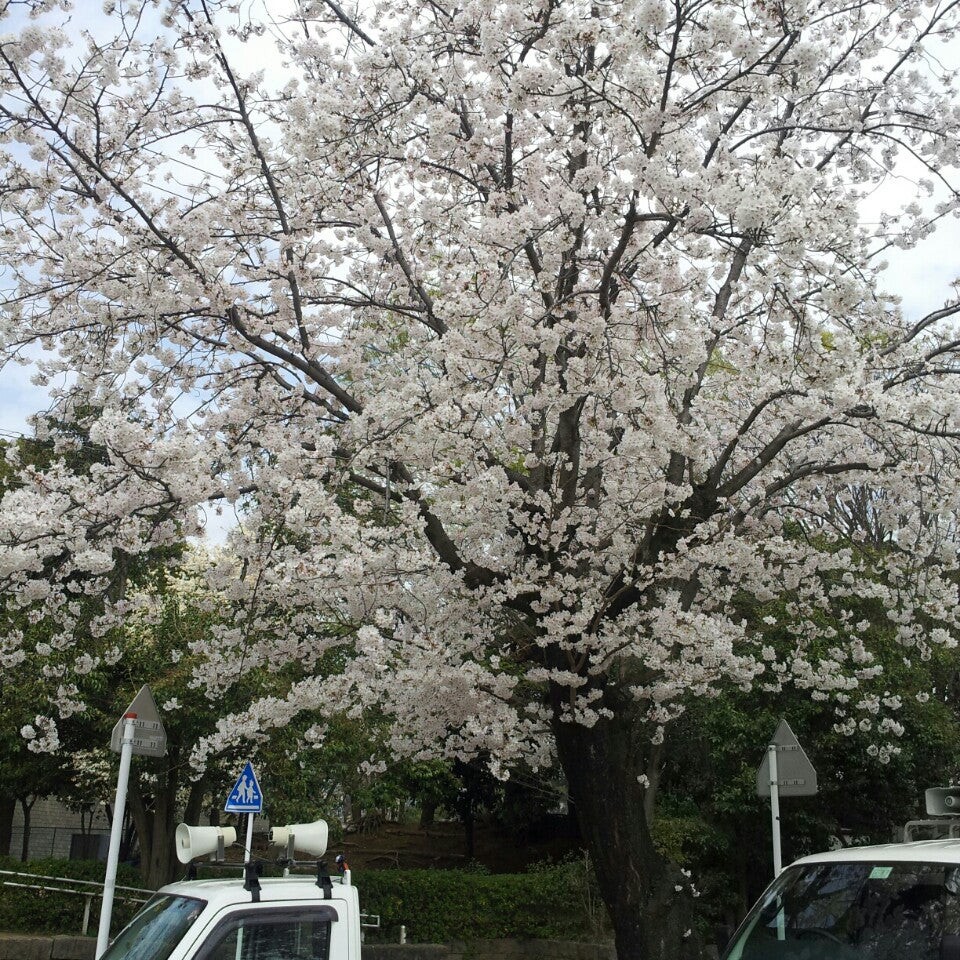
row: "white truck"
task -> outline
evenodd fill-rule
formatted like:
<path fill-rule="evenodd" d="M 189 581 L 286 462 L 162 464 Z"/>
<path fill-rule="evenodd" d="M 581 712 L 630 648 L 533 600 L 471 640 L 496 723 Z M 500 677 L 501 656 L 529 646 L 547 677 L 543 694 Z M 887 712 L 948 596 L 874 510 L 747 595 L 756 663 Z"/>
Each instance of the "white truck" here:
<path fill-rule="evenodd" d="M 234 864 L 245 875 L 231 879 L 185 880 L 162 887 L 113 941 L 99 960 L 360 960 L 361 922 L 357 892 L 350 882 L 350 869 L 344 868 L 341 876 L 329 877 L 324 864 L 316 863 L 316 879 L 301 875 L 275 878 L 261 878 L 258 863 Z M 193 828 L 181 825 L 177 834 L 177 851 L 182 863 L 218 850 L 222 860 L 224 842 L 231 843 L 237 839 L 233 828 Z M 297 827 L 304 841 L 295 845 L 321 857 L 326 844 L 326 825 L 320 822 L 271 831 L 271 841 L 289 844 L 288 862 L 293 860 L 294 833 Z M 306 841 L 309 832 L 313 841 L 322 833 L 322 843 Z"/>
<path fill-rule="evenodd" d="M 904 829 L 907 839 L 921 827 L 939 826 L 950 838 L 840 849 L 802 858 L 783 870 L 748 914 L 722 956 L 722 960 L 960 960 L 960 845 L 959 822 L 942 819 L 960 812 L 960 788 L 934 788 L 927 791 L 927 813 L 938 820 L 915 821 Z"/>

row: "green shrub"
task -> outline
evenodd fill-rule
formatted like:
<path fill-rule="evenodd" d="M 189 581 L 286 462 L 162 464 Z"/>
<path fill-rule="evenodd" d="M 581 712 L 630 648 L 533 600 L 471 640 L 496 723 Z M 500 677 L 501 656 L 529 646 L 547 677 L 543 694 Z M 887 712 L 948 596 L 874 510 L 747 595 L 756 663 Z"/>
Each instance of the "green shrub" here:
<path fill-rule="evenodd" d="M 364 871 L 355 876 L 363 912 L 381 915 L 381 930 L 367 930 L 367 940 L 397 942 L 400 925 L 404 925 L 410 942 L 437 942 L 516 938 L 570 940 L 591 940 L 603 935 L 605 915 L 597 897 L 592 875 L 583 860 L 573 860 L 559 865 L 539 868 L 524 874 L 493 875 L 470 870 L 396 870 Z"/>
<path fill-rule="evenodd" d="M 48 880 L 37 880 L 0 874 L 0 881 L 3 885 L 0 900 L 0 927 L 1 931 L 77 935 L 81 932 L 85 901 L 83 896 L 29 888 L 12 884 L 34 884 L 40 886 L 54 887 L 62 885 Z M 9 858 L 0 858 L 0 870 L 29 874 L 103 882 L 106 866 L 102 862 L 59 859 L 37 860 L 25 863 Z M 118 891 L 112 915 L 111 929 L 114 934 L 131 918 L 140 905 L 121 901 L 122 891 Z M 118 886 L 141 887 L 139 874 L 135 869 L 119 866 L 117 881 Z M 100 910 L 100 898 L 96 897 L 92 900 L 89 933 L 95 936 Z"/>
<path fill-rule="evenodd" d="M 447 870 L 389 870 L 355 872 L 362 911 L 381 916 L 381 929 L 365 931 L 368 941 L 398 942 L 400 925 L 404 925 L 410 942 L 438 942 L 508 938 L 575 940 L 594 940 L 605 936 L 606 915 L 596 891 L 595 881 L 586 859 L 578 858 L 556 865 L 538 867 L 525 874 L 491 874 L 475 869 Z M 5 885 L 0 901 L 0 931 L 79 934 L 82 924 L 84 897 Z M 104 874 L 103 863 L 51 859 L 26 863 L 0 858 L 0 869 L 102 882 Z M 131 918 L 140 905 L 116 901 L 114 907 L 111 933 L 115 933 Z M 139 876 L 135 870 L 120 866 L 117 885 L 139 887 Z M 94 899 L 89 932 L 95 936 L 101 901 Z M 27 878 L 0 876 L 0 881 L 31 883 Z M 38 880 L 37 884 L 55 886 L 48 881 Z"/>

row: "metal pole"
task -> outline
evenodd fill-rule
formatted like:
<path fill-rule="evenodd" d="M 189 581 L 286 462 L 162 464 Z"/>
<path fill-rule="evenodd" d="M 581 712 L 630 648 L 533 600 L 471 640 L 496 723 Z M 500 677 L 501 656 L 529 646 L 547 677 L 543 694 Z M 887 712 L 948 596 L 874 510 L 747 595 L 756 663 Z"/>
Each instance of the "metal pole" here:
<path fill-rule="evenodd" d="M 114 808 L 114 812 L 103 892 L 95 956 L 97 960 L 103 955 L 109 945 L 109 934 L 124 816 L 135 729 L 136 713 L 127 713 L 124 717 L 124 725 L 121 743 L 120 764 Z"/>
<path fill-rule="evenodd" d="M 779 789 L 778 779 L 777 744 L 769 744 L 768 749 L 770 780 L 771 814 L 773 846 L 773 856 L 774 878 L 778 877 L 782 871 L 782 860 L 780 826 Z"/>
<path fill-rule="evenodd" d="M 89 928 L 89 924 L 93 895 L 88 893 L 85 897 L 84 911 L 82 925 L 82 935 L 87 936 Z"/>
<path fill-rule="evenodd" d="M 244 862 L 249 863 L 252 858 L 252 839 L 254 812 L 248 813 L 245 847 Z M 244 931 L 242 923 L 237 931 L 237 936 L 234 960 L 241 960 L 243 949 L 243 937 Z"/>
<path fill-rule="evenodd" d="M 245 848 L 245 862 L 249 863 L 252 859 L 252 839 L 253 831 L 254 813 L 251 811 L 248 815 Z"/>

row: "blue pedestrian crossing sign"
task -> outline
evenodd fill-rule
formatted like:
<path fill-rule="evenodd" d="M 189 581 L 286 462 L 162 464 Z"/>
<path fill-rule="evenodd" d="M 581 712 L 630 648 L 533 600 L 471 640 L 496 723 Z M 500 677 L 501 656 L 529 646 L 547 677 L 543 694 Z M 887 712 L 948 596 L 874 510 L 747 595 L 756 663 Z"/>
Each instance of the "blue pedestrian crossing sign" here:
<path fill-rule="evenodd" d="M 262 811 L 263 803 L 263 796 L 251 763 L 248 761 L 229 794 L 224 808 L 224 812 L 241 813 L 258 813 Z"/>

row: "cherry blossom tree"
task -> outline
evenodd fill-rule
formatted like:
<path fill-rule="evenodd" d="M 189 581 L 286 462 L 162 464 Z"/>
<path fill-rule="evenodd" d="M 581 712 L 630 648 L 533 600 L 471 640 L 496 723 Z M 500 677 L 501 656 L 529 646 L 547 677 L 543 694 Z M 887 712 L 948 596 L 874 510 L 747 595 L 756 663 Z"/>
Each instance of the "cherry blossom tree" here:
<path fill-rule="evenodd" d="M 957 0 L 370 0 L 291 0 L 288 12 L 224 0 L 107 3 L 113 35 L 56 24 L 62 4 L 6 0 L 0 59 L 1 208 L 5 295 L 1 338 L 6 362 L 35 362 L 62 419 L 79 418 L 110 459 L 81 477 L 63 460 L 24 471 L 0 504 L 0 576 L 9 602 L 55 625 L 51 647 L 73 650 L 77 582 L 112 599 L 97 628 L 128 614 L 131 601 L 109 593 L 118 560 L 200 530 L 204 510 L 238 509 L 228 555 L 208 572 L 235 612 L 204 651 L 219 667 L 204 673 L 212 697 L 244 671 L 341 658 L 337 680 L 308 679 L 221 722 L 220 740 L 284 723 L 304 708 L 389 715 L 398 754 L 489 755 L 503 777 L 513 764 L 561 764 L 613 918 L 620 958 L 675 958 L 692 949 L 683 879 L 652 847 L 648 824 L 674 721 L 690 700 L 735 685 L 796 683 L 854 717 L 875 707 L 856 687 L 877 669 L 847 599 L 869 597 L 884 606 L 901 642 L 922 656 L 957 627 L 956 542 L 941 535 L 957 508 L 956 299 L 926 317 L 908 317 L 880 282 L 883 256 L 914 244 L 954 210 L 959 110 L 943 55 L 959 21 Z M 768 600 L 788 592 L 793 648 L 767 648 L 737 613 L 738 597 Z M 834 520 L 850 490 L 867 489 L 887 546 L 882 552 Z M 918 192 L 866 225 L 859 212 L 896 169 Z M 16 656 L 18 637 L 5 637 L 3 656 Z"/>

